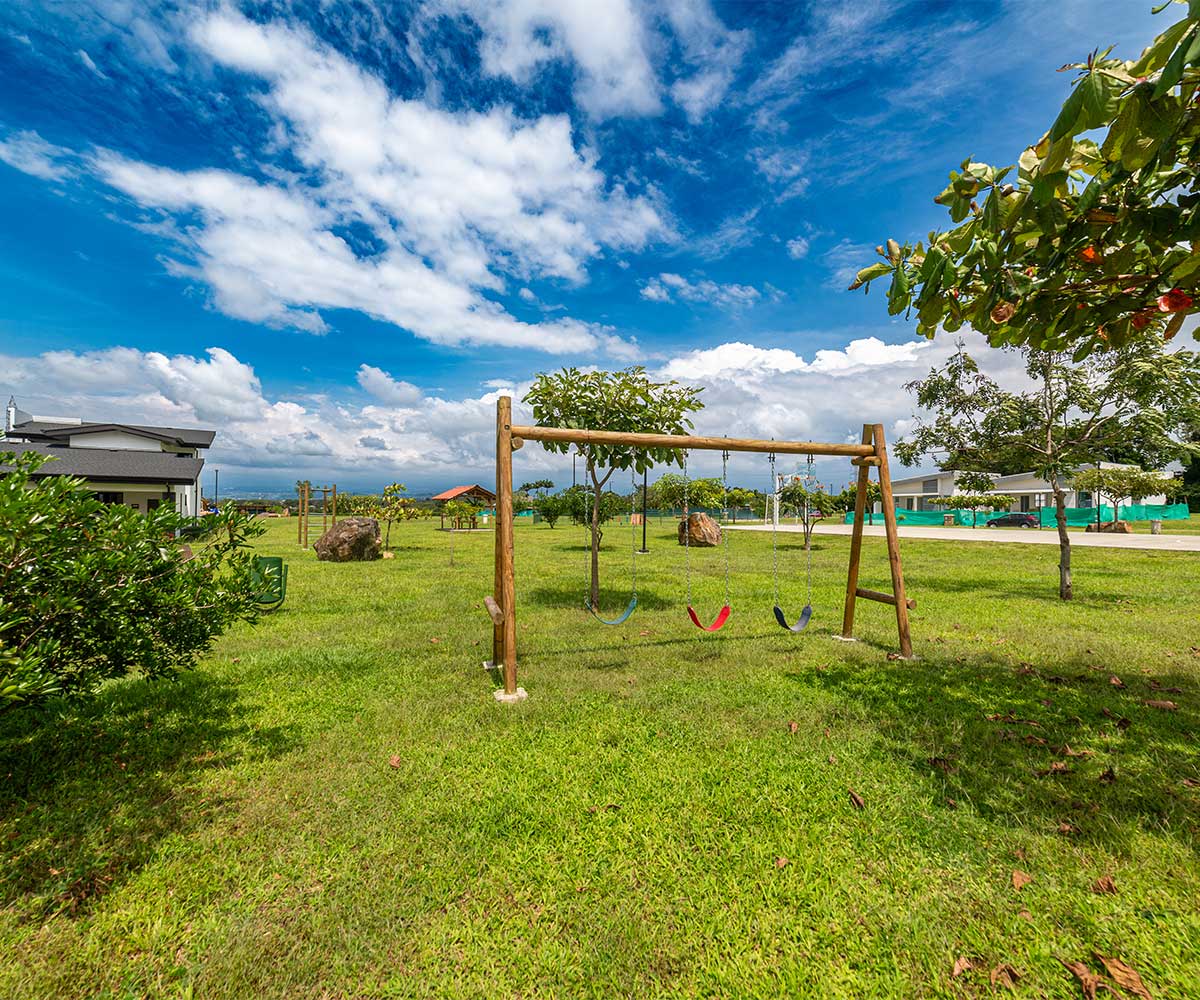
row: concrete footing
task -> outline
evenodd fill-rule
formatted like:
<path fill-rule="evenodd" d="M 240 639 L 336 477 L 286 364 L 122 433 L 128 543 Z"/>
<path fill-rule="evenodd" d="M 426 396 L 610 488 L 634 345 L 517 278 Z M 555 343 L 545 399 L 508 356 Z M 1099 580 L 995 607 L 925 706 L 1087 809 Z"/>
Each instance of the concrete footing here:
<path fill-rule="evenodd" d="M 528 696 L 527 692 L 522 687 L 518 687 L 512 694 L 507 693 L 502 689 L 495 689 L 494 696 L 498 702 L 507 703 L 519 702 L 525 700 Z"/>

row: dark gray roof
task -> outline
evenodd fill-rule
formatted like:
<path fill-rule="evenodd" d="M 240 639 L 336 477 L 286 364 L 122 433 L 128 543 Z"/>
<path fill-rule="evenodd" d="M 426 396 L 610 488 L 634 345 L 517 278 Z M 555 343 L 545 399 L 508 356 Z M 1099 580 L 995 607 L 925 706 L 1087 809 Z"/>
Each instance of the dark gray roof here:
<path fill-rule="evenodd" d="M 66 424 L 49 421 L 31 420 L 15 425 L 9 433 L 12 436 L 26 436 L 35 440 L 59 440 L 75 434 L 116 430 L 123 430 L 142 436 L 177 444 L 182 447 L 208 448 L 212 445 L 216 431 L 197 428 L 175 428 L 159 426 L 87 422 L 80 424 Z"/>
<path fill-rule="evenodd" d="M 7 442 L 0 440 L 0 451 L 31 452 L 53 456 L 55 460 L 45 464 L 38 472 L 38 476 L 61 475 L 81 476 L 91 481 L 188 484 L 197 480 L 204 463 L 202 459 L 162 452 L 80 448 L 38 443 Z"/>

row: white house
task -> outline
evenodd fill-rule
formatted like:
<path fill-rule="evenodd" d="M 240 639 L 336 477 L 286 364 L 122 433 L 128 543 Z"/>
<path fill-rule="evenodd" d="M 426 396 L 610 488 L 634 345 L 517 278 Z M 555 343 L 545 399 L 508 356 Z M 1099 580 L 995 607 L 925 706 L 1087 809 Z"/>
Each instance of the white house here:
<path fill-rule="evenodd" d="M 932 499 L 954 495 L 959 472 L 941 471 L 925 475 L 893 480 L 892 485 L 897 507 L 910 510 L 944 510 L 942 506 L 932 503 Z M 995 484 L 993 493 L 1014 497 L 1014 502 L 1009 509 L 1013 511 L 1029 512 L 1054 505 L 1053 489 L 1050 482 L 1030 472 L 993 477 Z M 1089 492 L 1075 490 L 1067 480 L 1064 484 L 1067 507 L 1095 507 L 1095 499 Z M 1167 502 L 1164 494 L 1140 500 L 1151 505 Z M 1098 468 L 1135 468 L 1121 463 L 1100 462 Z"/>
<path fill-rule="evenodd" d="M 125 504 L 144 513 L 168 502 L 182 514 L 196 516 L 200 508 L 200 477 L 204 462 L 199 452 L 210 447 L 216 431 L 202 429 L 87 422 L 79 418 L 34 416 L 19 409 L 10 397 L 0 451 L 35 452 L 54 458 L 40 469 L 37 476 L 68 475 L 82 477 L 93 492 L 104 502 Z"/>

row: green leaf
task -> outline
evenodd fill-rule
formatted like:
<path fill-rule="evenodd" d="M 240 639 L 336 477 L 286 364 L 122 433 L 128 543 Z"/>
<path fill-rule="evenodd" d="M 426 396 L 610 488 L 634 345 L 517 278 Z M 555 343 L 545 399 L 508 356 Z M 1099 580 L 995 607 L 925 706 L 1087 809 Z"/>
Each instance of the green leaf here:
<path fill-rule="evenodd" d="M 1049 138 L 1052 143 L 1077 132 L 1076 126 L 1082 111 L 1085 97 L 1083 88 L 1081 84 L 1076 86 L 1062 107 L 1058 116 L 1050 129 Z"/>
<path fill-rule="evenodd" d="M 853 291 L 870 281 L 888 274 L 892 269 L 892 265 L 885 262 L 878 262 L 858 271 L 853 283 L 849 286 L 849 290 Z"/>
<path fill-rule="evenodd" d="M 1184 41 L 1175 50 L 1163 68 L 1160 78 L 1153 92 L 1153 98 L 1161 97 L 1174 87 L 1181 80 L 1186 64 L 1186 57 L 1189 46 L 1186 35 Z"/>
<path fill-rule="evenodd" d="M 905 267 L 901 265 L 896 268 L 888 296 L 889 314 L 897 315 L 907 309 L 911 301 L 909 281 Z"/>
<path fill-rule="evenodd" d="M 1193 23 L 1186 18 L 1172 25 L 1156 38 L 1152 44 L 1144 51 L 1140 59 L 1129 67 L 1130 74 L 1137 77 L 1144 77 L 1161 68 L 1189 29 Z"/>

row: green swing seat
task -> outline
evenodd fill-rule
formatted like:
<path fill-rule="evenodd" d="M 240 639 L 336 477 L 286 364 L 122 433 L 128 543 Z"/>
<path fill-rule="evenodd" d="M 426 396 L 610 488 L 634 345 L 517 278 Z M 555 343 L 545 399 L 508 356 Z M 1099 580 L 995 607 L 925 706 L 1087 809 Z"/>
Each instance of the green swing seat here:
<path fill-rule="evenodd" d="M 288 568 L 282 557 L 272 556 L 254 556 L 252 571 L 257 590 L 254 599 L 260 611 L 271 611 L 281 606 L 286 596 Z"/>

